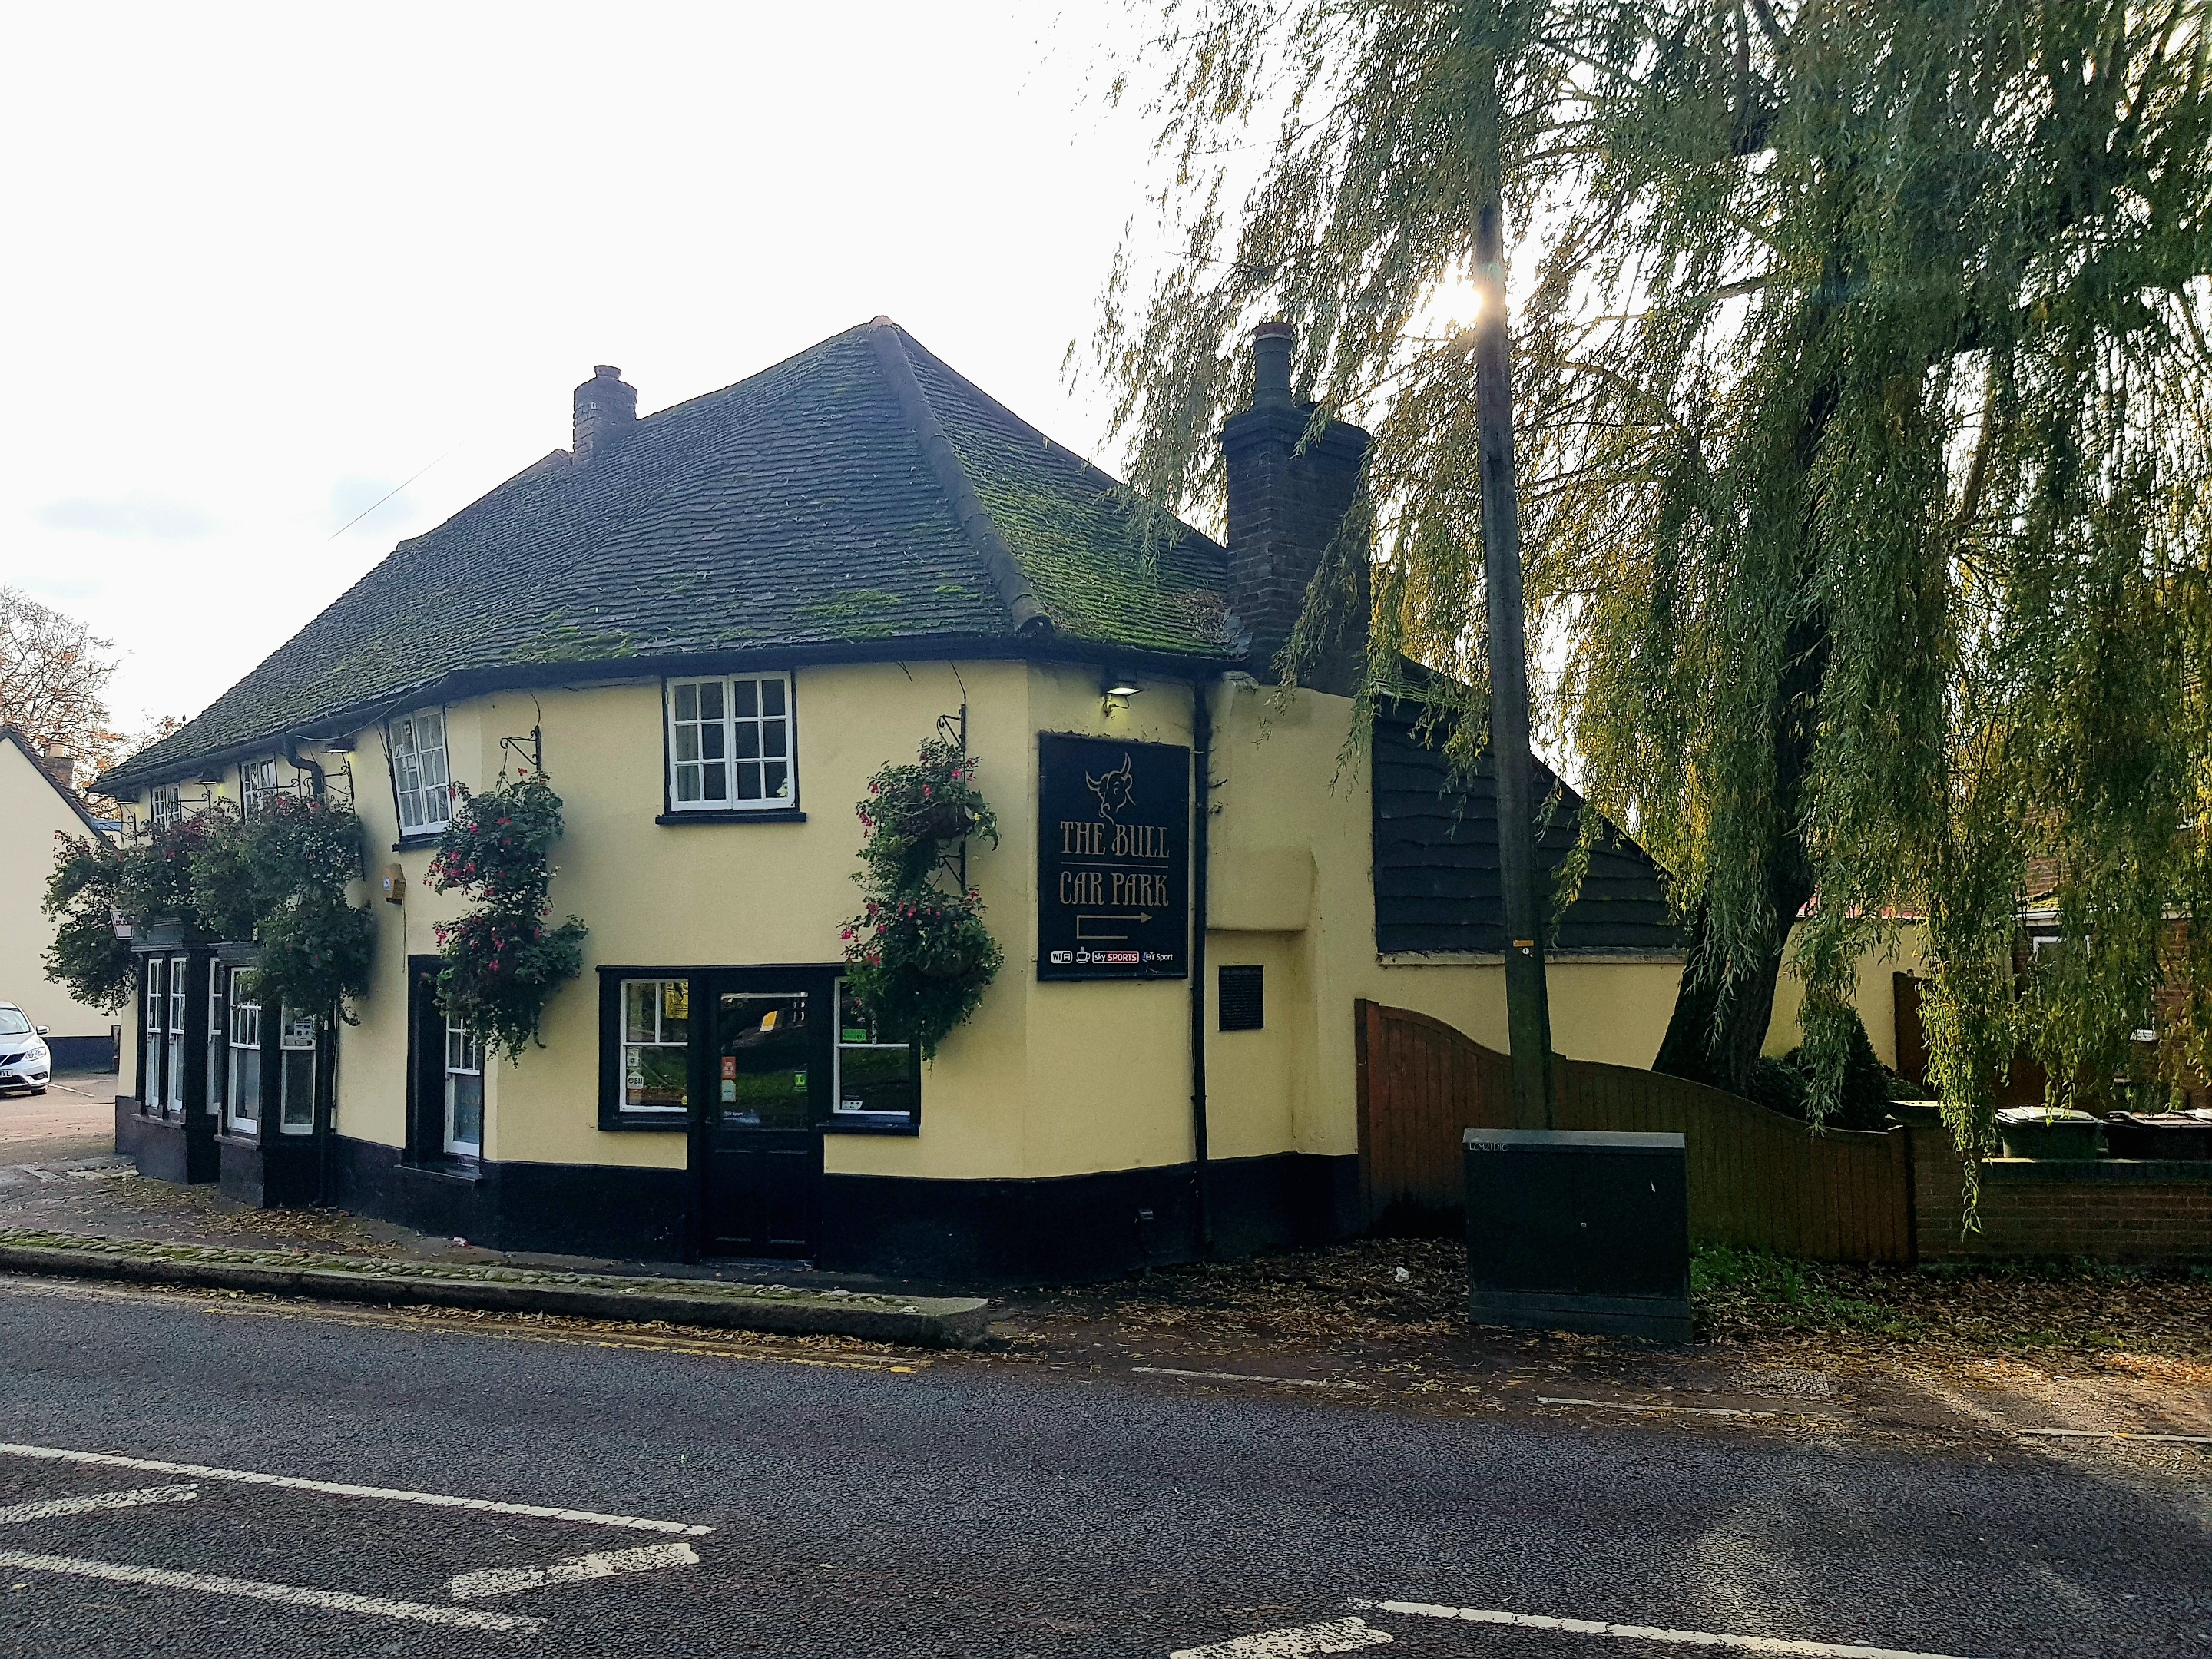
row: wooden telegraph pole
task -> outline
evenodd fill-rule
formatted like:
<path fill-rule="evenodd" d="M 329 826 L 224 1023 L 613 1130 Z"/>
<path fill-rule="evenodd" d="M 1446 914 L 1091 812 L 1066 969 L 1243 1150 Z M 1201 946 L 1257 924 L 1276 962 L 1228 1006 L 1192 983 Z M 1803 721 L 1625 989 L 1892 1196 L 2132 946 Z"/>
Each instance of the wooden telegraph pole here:
<path fill-rule="evenodd" d="M 1506 939 L 1505 968 L 1514 1127 L 1546 1130 L 1553 1127 L 1550 1028 L 1536 860 L 1524 617 L 1513 439 L 1499 147 L 1495 141 L 1498 109 L 1494 58 L 1488 64 L 1486 113 L 1492 139 L 1482 193 L 1476 208 L 1475 281 L 1479 299 L 1474 343 L 1490 687 L 1489 740 L 1497 782 L 1498 820 Z"/>

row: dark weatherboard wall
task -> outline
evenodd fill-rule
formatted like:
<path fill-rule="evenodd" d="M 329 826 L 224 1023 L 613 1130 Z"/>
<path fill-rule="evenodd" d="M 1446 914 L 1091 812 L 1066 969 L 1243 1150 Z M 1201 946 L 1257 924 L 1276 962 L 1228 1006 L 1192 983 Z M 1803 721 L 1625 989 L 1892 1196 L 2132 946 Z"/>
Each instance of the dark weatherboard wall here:
<path fill-rule="evenodd" d="M 1456 779 L 1442 750 L 1443 733 L 1418 734 L 1412 722 L 1378 714 L 1373 728 L 1374 873 L 1377 950 L 1384 954 L 1451 952 L 1502 954 L 1506 945 L 1500 886 L 1495 773 L 1486 753 L 1472 778 Z M 1668 952 L 1680 950 L 1681 935 L 1670 919 L 1663 872 L 1640 848 L 1609 824 L 1556 934 L 1546 933 L 1547 950 L 1601 953 Z M 1575 845 L 1585 805 L 1539 762 L 1534 785 L 1540 799 L 1559 790 L 1561 795 L 1540 842 L 1540 864 L 1547 872 L 1557 871 Z"/>

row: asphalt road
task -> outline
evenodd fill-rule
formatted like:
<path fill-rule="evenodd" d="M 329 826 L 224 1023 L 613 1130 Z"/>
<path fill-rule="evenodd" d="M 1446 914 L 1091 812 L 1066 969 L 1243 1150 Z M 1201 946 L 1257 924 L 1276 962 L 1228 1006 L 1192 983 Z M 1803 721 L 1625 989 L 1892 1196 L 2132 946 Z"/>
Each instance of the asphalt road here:
<path fill-rule="evenodd" d="M 2212 1516 L 2202 1454 L 2070 1448 L 2016 1454 L 1787 1436 L 1765 1429 L 1519 1417 L 1473 1421 L 1319 1400 L 1227 1395 L 1172 1378 L 1077 1377 L 953 1358 L 914 1364 L 821 1349 L 779 1360 L 521 1340 L 345 1310 L 0 1279 L 0 1654 L 61 1655 L 817 1656 L 1285 1656 L 1389 1646 L 1407 1655 L 1580 1659 L 1755 1650 L 1497 1622 L 1499 1615 L 1592 1620 L 1697 1634 L 1782 1638 L 1784 1654 L 1850 1644 L 1977 1659 L 2081 1653 L 2149 1659 L 2212 1649 Z"/>

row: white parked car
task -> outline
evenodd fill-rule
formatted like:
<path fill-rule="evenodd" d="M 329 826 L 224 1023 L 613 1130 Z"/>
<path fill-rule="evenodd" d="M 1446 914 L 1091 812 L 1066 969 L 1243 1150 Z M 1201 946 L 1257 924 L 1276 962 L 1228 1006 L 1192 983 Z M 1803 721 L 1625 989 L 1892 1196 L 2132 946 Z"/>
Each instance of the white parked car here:
<path fill-rule="evenodd" d="M 21 1089 L 34 1094 L 45 1094 L 51 1076 L 51 1054 L 44 1040 L 49 1028 L 33 1026 L 18 1006 L 0 1002 L 0 1093 Z"/>

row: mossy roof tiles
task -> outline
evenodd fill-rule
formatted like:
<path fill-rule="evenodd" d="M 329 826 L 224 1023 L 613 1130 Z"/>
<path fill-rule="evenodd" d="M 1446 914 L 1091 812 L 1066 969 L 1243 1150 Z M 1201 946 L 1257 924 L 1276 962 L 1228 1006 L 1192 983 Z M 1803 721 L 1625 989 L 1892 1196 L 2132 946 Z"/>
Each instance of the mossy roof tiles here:
<path fill-rule="evenodd" d="M 848 648 L 858 641 L 961 638 L 1000 645 L 1018 634 L 1006 584 L 958 517 L 877 356 L 885 340 L 903 355 L 951 450 L 1056 635 L 1070 641 L 1222 660 L 1223 551 L 1194 530 L 1147 557 L 1137 515 L 1110 479 L 1021 421 L 884 319 L 833 337 L 747 380 L 647 416 L 582 469 L 557 450 L 392 553 L 187 725 L 107 775 L 106 787 L 131 789 L 202 758 L 321 724 L 462 673 L 560 662 L 615 664 L 768 649 Z"/>

